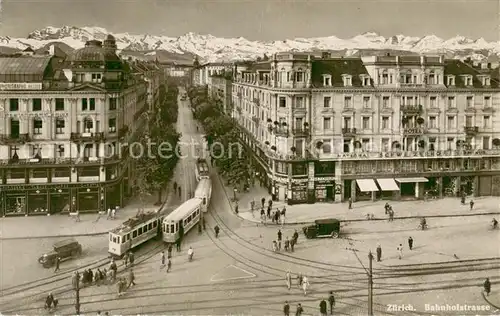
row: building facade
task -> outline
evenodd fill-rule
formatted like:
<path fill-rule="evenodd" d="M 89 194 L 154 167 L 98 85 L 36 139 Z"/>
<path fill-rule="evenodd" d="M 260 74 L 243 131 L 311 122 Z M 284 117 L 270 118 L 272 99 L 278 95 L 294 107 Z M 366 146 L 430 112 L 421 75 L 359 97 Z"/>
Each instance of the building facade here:
<path fill-rule="evenodd" d="M 136 132 L 143 127 L 142 113 L 148 109 L 148 95 L 156 95 L 157 84 L 147 84 L 145 77 L 156 83 L 159 73 L 152 67 L 145 71 L 132 66 L 117 56 L 115 39 L 109 35 L 104 42 L 91 41 L 65 58 L 54 56 L 28 56 L 0 59 L 0 212 L 4 215 L 37 215 L 76 211 L 95 211 L 117 206 L 123 206 L 131 189 L 132 179 L 127 143 L 133 140 Z"/>
<path fill-rule="evenodd" d="M 477 67 L 457 60 L 446 60 L 440 56 L 385 56 L 361 58 L 331 58 L 328 52 L 318 56 L 285 53 L 277 54 L 267 61 L 234 65 L 232 91 L 234 107 L 233 115 L 241 128 L 242 139 L 254 153 L 255 164 L 262 181 L 278 199 L 286 199 L 291 203 L 408 197 L 421 199 L 425 195 L 457 195 L 463 192 L 475 195 L 500 195 L 500 92 L 498 85 L 498 69 Z"/>
<path fill-rule="evenodd" d="M 206 64 L 197 66 L 193 69 L 192 76 L 193 85 L 200 86 L 209 85 L 213 75 L 222 75 L 225 73 L 229 73 L 232 69 L 232 63 L 208 63 Z"/>
<path fill-rule="evenodd" d="M 212 75 L 209 82 L 207 86 L 208 96 L 215 101 L 220 103 L 225 113 L 232 114 L 232 77 L 231 73 L 226 74 L 218 74 Z"/>

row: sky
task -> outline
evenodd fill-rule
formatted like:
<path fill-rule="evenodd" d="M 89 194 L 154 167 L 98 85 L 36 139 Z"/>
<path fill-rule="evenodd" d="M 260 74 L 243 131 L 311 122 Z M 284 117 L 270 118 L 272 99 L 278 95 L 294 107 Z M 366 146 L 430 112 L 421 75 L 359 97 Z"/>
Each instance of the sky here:
<path fill-rule="evenodd" d="M 202 34 L 209 34 L 219 37 L 244 37 L 251 40 L 282 40 L 288 38 L 334 36 L 348 38 L 369 31 L 378 33 L 386 37 L 399 34 L 410 36 L 421 36 L 433 34 L 443 38 L 449 38 L 460 35 L 476 39 L 482 37 L 489 41 L 499 41 L 499 18 L 500 6 L 498 0 L 325 0 L 252 0 L 102 0 L 0 0 L 0 36 L 25 37 L 31 31 L 48 26 L 101 26 L 114 33 L 128 32 L 134 34 L 142 34 L 178 36 L 191 32 Z"/>

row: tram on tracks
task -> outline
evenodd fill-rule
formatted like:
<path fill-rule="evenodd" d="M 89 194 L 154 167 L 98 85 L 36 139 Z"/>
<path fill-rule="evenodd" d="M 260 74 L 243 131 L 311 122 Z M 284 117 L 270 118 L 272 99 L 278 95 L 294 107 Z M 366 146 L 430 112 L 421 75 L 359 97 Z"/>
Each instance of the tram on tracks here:
<path fill-rule="evenodd" d="M 202 200 L 202 212 L 205 213 L 209 210 L 208 209 L 210 203 L 212 191 L 212 182 L 210 178 L 206 179 L 201 179 L 199 182 L 194 194 L 194 198 L 197 198 Z"/>
<path fill-rule="evenodd" d="M 195 174 L 196 176 L 197 181 L 199 181 L 202 179 L 208 179 L 210 178 L 210 174 L 208 164 L 206 159 L 202 158 L 198 158 L 196 162 Z"/>
<path fill-rule="evenodd" d="M 186 201 L 171 213 L 164 218 L 162 225 L 163 241 L 167 243 L 175 243 L 180 238 L 190 231 L 200 220 L 202 209 L 202 200 L 198 198 L 193 198 Z"/>
<path fill-rule="evenodd" d="M 145 213 L 139 211 L 136 216 L 133 217 L 124 222 L 118 227 L 109 232 L 109 238 L 108 251 L 112 257 L 121 258 L 126 252 L 148 241 L 161 235 L 161 225 L 163 217 L 157 212 L 152 211 Z"/>

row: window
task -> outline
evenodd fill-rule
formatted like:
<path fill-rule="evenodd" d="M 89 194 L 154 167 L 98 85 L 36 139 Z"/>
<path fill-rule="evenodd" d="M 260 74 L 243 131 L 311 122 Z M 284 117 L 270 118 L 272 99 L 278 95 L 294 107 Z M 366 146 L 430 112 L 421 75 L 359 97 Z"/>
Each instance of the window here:
<path fill-rule="evenodd" d="M 447 140 L 447 148 L 448 150 L 452 150 L 453 148 L 454 140 L 456 140 L 452 137 L 448 137 Z"/>
<path fill-rule="evenodd" d="M 33 134 L 38 135 L 42 134 L 43 123 L 41 119 L 34 119 L 33 124 Z"/>
<path fill-rule="evenodd" d="M 389 150 L 389 141 L 391 141 L 387 138 L 383 138 L 382 141 L 382 150 L 385 152 Z"/>
<path fill-rule="evenodd" d="M 473 106 L 473 97 L 471 96 L 467 96 L 466 99 L 466 104 L 467 108 L 472 108 Z"/>
<path fill-rule="evenodd" d="M 351 128 L 351 117 L 344 117 L 344 124 L 343 128 Z"/>
<path fill-rule="evenodd" d="M 389 108 L 390 106 L 390 102 L 389 102 L 390 100 L 388 96 L 384 96 L 382 99 L 382 104 L 383 108 Z"/>
<path fill-rule="evenodd" d="M 65 107 L 64 99 L 62 98 L 56 98 L 55 101 L 55 110 L 58 111 L 64 111 Z"/>
<path fill-rule="evenodd" d="M 481 148 L 486 150 L 489 149 L 490 145 L 490 138 L 489 136 L 485 136 L 484 138 L 483 136 L 483 148 Z"/>
<path fill-rule="evenodd" d="M 452 129 L 455 128 L 455 117 L 453 116 L 448 116 L 447 119 L 447 127 L 448 129 Z"/>
<path fill-rule="evenodd" d="M 466 76 L 465 79 L 465 85 L 468 86 L 472 86 L 472 81 L 473 81 L 471 76 Z"/>
<path fill-rule="evenodd" d="M 389 79 L 387 71 L 384 71 L 382 75 L 382 84 L 388 84 L 389 82 L 388 77 Z"/>
<path fill-rule="evenodd" d="M 304 106 L 304 98 L 302 97 L 296 97 L 296 104 L 295 104 L 297 108 L 303 108 Z"/>
<path fill-rule="evenodd" d="M 331 78 L 330 76 L 324 76 L 324 83 L 323 81 L 324 85 L 325 86 L 330 86 L 332 85 Z"/>
<path fill-rule="evenodd" d="M 485 128 L 489 128 L 490 126 L 490 116 L 484 116 L 483 119 L 483 127 Z"/>
<path fill-rule="evenodd" d="M 450 96 L 449 98 L 448 96 L 448 108 L 454 108 L 455 106 L 455 98 L 454 96 Z"/>
<path fill-rule="evenodd" d="M 331 106 L 331 97 L 327 96 L 328 97 L 324 97 L 324 108 L 330 108 Z"/>
<path fill-rule="evenodd" d="M 33 99 L 32 100 L 32 111 L 41 111 L 42 109 L 42 100 L 39 98 L 35 98 Z"/>
<path fill-rule="evenodd" d="M 370 117 L 362 117 L 362 128 L 366 130 L 366 129 L 370 129 Z"/>
<path fill-rule="evenodd" d="M 109 101 L 109 110 L 116 110 L 117 106 L 117 99 L 115 98 L 110 98 Z"/>
<path fill-rule="evenodd" d="M 303 128 L 303 118 L 295 118 L 295 129 L 299 129 L 299 130 Z"/>
<path fill-rule="evenodd" d="M 473 117 L 471 116 L 466 116 L 465 119 L 466 119 L 465 121 L 465 125 L 468 126 L 473 126 Z"/>
<path fill-rule="evenodd" d="M 347 108 L 351 108 L 352 106 L 352 97 L 350 96 L 345 96 L 344 99 L 344 107 Z"/>
<path fill-rule="evenodd" d="M 63 158 L 65 153 L 65 149 L 64 145 L 59 144 L 61 145 L 57 145 L 57 157 L 59 158 Z"/>
<path fill-rule="evenodd" d="M 323 144 L 322 149 L 323 153 L 331 153 L 332 149 L 331 143 L 331 139 L 323 139 Z"/>
<path fill-rule="evenodd" d="M 82 98 L 81 101 L 81 107 L 82 111 L 87 111 L 88 109 L 88 99 L 84 98 Z"/>
<path fill-rule="evenodd" d="M 484 107 L 486 108 L 491 107 L 491 97 L 489 96 L 484 96 Z"/>
<path fill-rule="evenodd" d="M 351 86 L 352 80 L 350 79 L 353 79 L 349 76 L 344 76 L 344 86 Z"/>
<path fill-rule="evenodd" d="M 64 134 L 65 124 L 65 120 L 63 119 L 56 119 L 56 134 Z"/>
<path fill-rule="evenodd" d="M 323 118 L 323 129 L 326 130 L 330 130 L 332 128 L 331 125 L 331 118 Z"/>
<path fill-rule="evenodd" d="M 454 76 L 450 76 L 446 79 L 448 80 L 448 84 L 446 85 L 450 86 L 454 86 L 455 84 L 455 78 Z"/>
<path fill-rule="evenodd" d="M 101 76 L 103 76 L 99 73 L 96 73 L 92 74 L 92 82 L 100 82 L 101 80 Z"/>
<path fill-rule="evenodd" d="M 303 82 L 304 80 L 304 73 L 302 72 L 297 72 L 296 75 L 296 81 L 299 82 Z"/>
<path fill-rule="evenodd" d="M 16 157 L 19 158 L 17 152 L 18 152 L 20 148 L 18 146 L 14 145 L 13 145 L 9 147 L 9 152 L 10 150 L 9 156 L 11 159 Z"/>
<path fill-rule="evenodd" d="M 491 83 L 490 77 L 484 77 L 483 81 L 483 85 L 486 86 L 490 86 L 490 82 Z"/>
<path fill-rule="evenodd" d="M 370 78 L 366 77 L 363 77 L 363 86 L 369 86 L 370 84 Z"/>
<path fill-rule="evenodd" d="M 430 108 L 436 108 L 437 106 L 437 97 L 435 96 L 431 96 L 430 99 Z"/>
<path fill-rule="evenodd" d="M 41 145 L 36 144 L 31 146 L 31 157 L 38 158 L 40 157 L 42 150 L 42 149 Z"/>
<path fill-rule="evenodd" d="M 93 121 L 91 119 L 88 119 L 84 120 L 84 133 L 91 133 L 91 132 L 93 128 Z"/>
<path fill-rule="evenodd" d="M 364 97 L 363 98 L 363 108 L 371 108 L 370 99 L 370 97 L 366 96 Z"/>
<path fill-rule="evenodd" d="M 388 129 L 389 129 L 389 117 L 387 116 L 383 116 L 382 119 L 382 128 L 383 130 Z"/>
<path fill-rule="evenodd" d="M 436 128 L 437 126 L 437 120 L 436 116 L 430 116 L 429 119 L 429 128 Z"/>
<path fill-rule="evenodd" d="M 14 112 L 19 110 L 19 99 L 9 99 L 9 111 Z"/>
<path fill-rule="evenodd" d="M 286 106 L 286 98 L 284 97 L 279 97 L 279 105 L 281 108 L 285 108 Z"/>
<path fill-rule="evenodd" d="M 436 78 L 434 73 L 430 73 L 428 77 L 428 84 L 432 84 L 430 85 L 436 84 L 435 80 Z"/>
<path fill-rule="evenodd" d="M 108 120 L 108 124 L 109 132 L 112 133 L 116 132 L 116 118 L 111 118 Z"/>
<path fill-rule="evenodd" d="M 95 109 L 95 98 L 90 98 L 89 101 L 89 109 L 90 111 L 94 111 Z"/>

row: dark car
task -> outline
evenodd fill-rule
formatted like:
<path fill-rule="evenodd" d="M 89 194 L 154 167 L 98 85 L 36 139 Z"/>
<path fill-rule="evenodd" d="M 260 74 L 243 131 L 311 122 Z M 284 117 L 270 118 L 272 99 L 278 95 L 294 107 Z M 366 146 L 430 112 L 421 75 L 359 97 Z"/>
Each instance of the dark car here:
<path fill-rule="evenodd" d="M 340 221 L 336 219 L 323 219 L 321 220 L 316 220 L 314 225 L 307 226 L 303 227 L 303 231 L 307 239 L 325 237 L 338 238 L 340 231 Z"/>
<path fill-rule="evenodd" d="M 53 245 L 53 250 L 50 251 L 42 255 L 38 260 L 39 263 L 43 265 L 44 268 L 49 268 L 56 264 L 56 258 L 59 257 L 63 261 L 81 255 L 82 251 L 82 246 L 74 239 L 67 239 L 62 241 L 58 242 Z"/>

